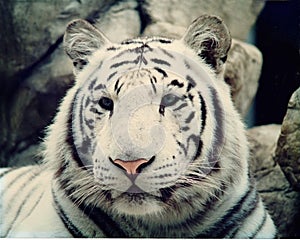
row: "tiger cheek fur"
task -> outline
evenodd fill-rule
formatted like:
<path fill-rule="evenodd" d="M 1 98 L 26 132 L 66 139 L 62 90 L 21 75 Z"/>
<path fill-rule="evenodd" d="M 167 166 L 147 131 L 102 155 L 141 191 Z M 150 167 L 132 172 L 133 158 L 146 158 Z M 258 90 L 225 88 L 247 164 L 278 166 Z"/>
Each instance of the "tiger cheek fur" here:
<path fill-rule="evenodd" d="M 173 40 L 157 37 L 136 38 L 119 43 L 112 43 L 97 29 L 85 20 L 75 20 L 68 25 L 64 38 L 64 48 L 74 64 L 75 84 L 67 93 L 51 126 L 44 141 L 44 168 L 36 167 L 4 171 L 0 176 L 8 186 L 16 185 L 21 178 L 27 180 L 30 184 L 19 184 L 16 192 L 9 187 L 5 198 L 7 220 L 3 225 L 3 236 L 82 237 L 140 237 L 253 238 L 274 237 L 276 232 L 274 225 L 255 189 L 255 184 L 249 173 L 248 164 L 248 145 L 243 124 L 232 103 L 229 88 L 223 78 L 225 62 L 231 43 L 231 39 L 228 29 L 218 17 L 205 15 L 193 21 L 181 39 Z M 24 210 L 22 202 L 35 202 L 31 214 Z M 21 193 L 27 200 L 10 203 L 14 199 L 21 199 Z M 38 223 L 48 221 L 47 229 Z M 32 191 L 43 192 L 36 198 Z M 28 226 L 31 230 L 28 235 L 23 235 Z M 50 210 L 42 216 L 38 211 Z M 37 224 L 30 226 L 33 218 Z M 11 211 L 13 205 L 17 210 Z"/>

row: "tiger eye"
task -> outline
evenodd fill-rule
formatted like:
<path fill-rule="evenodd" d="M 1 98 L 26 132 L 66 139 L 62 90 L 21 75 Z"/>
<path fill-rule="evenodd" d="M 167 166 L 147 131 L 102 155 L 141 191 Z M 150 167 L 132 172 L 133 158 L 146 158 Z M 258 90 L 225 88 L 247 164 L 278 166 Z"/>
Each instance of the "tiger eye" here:
<path fill-rule="evenodd" d="M 161 105 L 166 107 L 174 105 L 179 99 L 179 97 L 173 94 L 168 94 L 166 95 L 162 98 Z"/>
<path fill-rule="evenodd" d="M 99 103 L 100 107 L 101 107 L 106 110 L 111 111 L 113 110 L 114 104 L 113 100 L 107 97 L 101 97 L 99 101 Z"/>

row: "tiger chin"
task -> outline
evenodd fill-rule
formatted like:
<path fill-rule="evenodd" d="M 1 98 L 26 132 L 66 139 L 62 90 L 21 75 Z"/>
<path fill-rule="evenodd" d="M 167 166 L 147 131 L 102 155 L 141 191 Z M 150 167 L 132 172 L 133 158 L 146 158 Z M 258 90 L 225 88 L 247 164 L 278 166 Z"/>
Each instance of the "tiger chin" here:
<path fill-rule="evenodd" d="M 195 238 L 273 238 L 276 234 L 276 229 L 255 188 L 255 184 L 249 172 L 248 163 L 248 145 L 243 125 L 231 99 L 229 87 L 224 81 L 224 69 L 231 44 L 230 34 L 222 20 L 215 16 L 203 15 L 194 21 L 179 40 L 156 37 L 148 37 L 126 40 L 120 43 L 113 43 L 99 30 L 85 20 L 73 20 L 67 27 L 64 37 L 64 47 L 74 66 L 75 81 L 63 99 L 53 123 L 48 127 L 43 146 L 44 161 L 42 165 L 25 167 L 17 169 L 3 169 L 1 173 L 2 198 L 1 213 L 1 237 L 166 237 Z"/>

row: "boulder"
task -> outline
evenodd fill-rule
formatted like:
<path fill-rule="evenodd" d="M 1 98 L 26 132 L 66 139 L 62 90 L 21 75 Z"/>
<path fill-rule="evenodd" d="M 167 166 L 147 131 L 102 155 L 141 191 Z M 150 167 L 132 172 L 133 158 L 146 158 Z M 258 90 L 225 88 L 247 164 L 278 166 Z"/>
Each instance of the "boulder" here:
<path fill-rule="evenodd" d="M 222 18 L 227 26 L 228 26 L 232 36 L 233 37 L 243 41 L 247 39 L 250 29 L 255 22 L 257 17 L 264 5 L 264 1 L 247 0 L 243 1 L 235 0 L 227 1 L 229 0 L 207 0 L 203 1 L 195 0 L 184 1 L 178 0 L 173 0 L 170 5 L 170 1 L 154 0 L 144 0 L 145 4 L 142 6 L 145 10 L 148 24 L 145 29 L 144 34 L 147 35 L 165 35 L 166 32 L 170 36 L 181 36 L 184 32 L 186 27 L 196 18 L 201 15 L 206 14 L 216 15 Z"/>
<path fill-rule="evenodd" d="M 248 135 L 251 151 L 250 169 L 257 181 L 257 188 L 268 210 L 271 215 L 278 230 L 278 236 L 281 238 L 299 238 L 300 234 L 300 230 L 298 225 L 300 220 L 300 207 L 299 203 L 300 199 L 300 193 L 292 189 L 280 167 L 274 160 L 274 155 L 277 144 L 277 140 L 279 136 L 281 127 L 280 125 L 266 125 L 264 126 L 256 127 L 248 130 Z"/>
<path fill-rule="evenodd" d="M 300 191 L 300 87 L 294 93 L 290 99 L 288 105 L 287 112 L 282 123 L 281 132 L 277 143 L 277 147 L 275 153 L 275 160 L 280 166 L 287 179 L 291 185 L 296 191 Z"/>
<path fill-rule="evenodd" d="M 224 76 L 225 81 L 230 85 L 231 93 L 234 104 L 237 109 L 242 116 L 245 117 L 255 96 L 258 86 L 258 81 L 260 76 L 262 65 L 262 55 L 260 51 L 254 46 L 238 40 L 233 39 L 231 48 L 228 54 Z"/>

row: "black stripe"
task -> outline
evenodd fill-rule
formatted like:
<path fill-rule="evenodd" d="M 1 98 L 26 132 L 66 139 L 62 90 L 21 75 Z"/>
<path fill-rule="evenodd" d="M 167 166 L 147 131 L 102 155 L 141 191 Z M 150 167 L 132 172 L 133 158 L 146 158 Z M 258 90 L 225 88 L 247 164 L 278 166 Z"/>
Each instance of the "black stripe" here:
<path fill-rule="evenodd" d="M 77 238 L 90 237 L 88 236 L 83 235 L 81 231 L 69 220 L 63 209 L 59 203 L 56 196 L 52 188 L 52 195 L 54 200 L 55 208 L 64 225 L 69 232 L 72 236 Z"/>
<path fill-rule="evenodd" d="M 114 76 L 117 74 L 117 71 L 116 71 L 112 73 L 108 76 L 107 81 L 110 81 L 113 77 Z"/>
<path fill-rule="evenodd" d="M 120 91 L 124 85 L 124 83 L 122 83 L 120 87 L 117 89 L 116 93 L 117 95 L 121 92 Z"/>
<path fill-rule="evenodd" d="M 196 154 L 197 155 L 199 155 L 197 156 L 194 157 L 195 160 L 198 156 L 200 156 L 202 149 L 202 142 L 199 136 L 198 136 L 194 134 L 193 134 L 189 136 L 187 140 L 187 147 L 189 150 L 189 144 L 191 140 L 194 142 L 196 149 L 197 147 Z"/>
<path fill-rule="evenodd" d="M 153 68 L 164 76 L 162 77 L 168 77 L 167 73 L 163 70 L 161 68 L 155 67 Z"/>
<path fill-rule="evenodd" d="M 83 107 L 87 108 L 87 107 L 91 101 L 89 97 L 89 96 L 86 97 L 85 106 Z"/>
<path fill-rule="evenodd" d="M 131 64 L 135 64 L 139 63 L 141 59 L 140 60 L 140 56 L 139 56 L 134 60 L 130 60 L 132 61 L 127 60 L 116 63 L 110 66 L 111 70 L 113 68 L 117 68 L 123 65 Z"/>
<path fill-rule="evenodd" d="M 120 225 L 115 221 L 107 214 L 99 208 L 91 207 L 82 204 L 78 206 L 81 210 L 83 212 L 91 219 L 92 219 L 95 224 L 100 228 L 107 237 L 128 237 L 120 227 Z"/>
<path fill-rule="evenodd" d="M 93 119 L 88 119 L 84 118 L 84 121 L 86 125 L 90 130 L 94 130 L 94 123 L 93 125 L 94 121 Z"/>
<path fill-rule="evenodd" d="M 68 146 L 69 146 L 71 150 L 72 160 L 73 160 L 77 163 L 79 167 L 84 167 L 84 165 L 81 160 L 77 151 L 77 149 L 74 143 L 73 132 L 73 125 L 72 127 L 73 118 L 74 100 L 79 92 L 79 90 L 78 89 L 75 95 L 71 104 L 70 112 L 69 113 L 69 117 L 67 123 L 67 130 L 66 142 Z"/>
<path fill-rule="evenodd" d="M 10 225 L 5 235 L 7 235 L 11 230 L 13 226 L 13 224 L 17 219 L 19 216 L 21 212 L 24 207 L 25 203 L 29 200 L 31 200 L 30 197 L 31 196 L 39 189 L 39 186 L 36 186 L 36 183 L 28 192 L 27 190 L 28 194 L 25 196 L 23 197 L 23 196 L 21 193 L 24 191 L 25 191 L 25 187 L 42 173 L 42 171 L 40 171 L 37 175 L 33 175 L 32 177 L 25 181 L 20 190 L 16 191 L 16 193 L 18 194 L 14 195 L 14 198 L 18 199 L 18 195 L 20 198 L 20 194 L 22 199 L 22 196 L 23 198 L 23 201 L 19 205 L 18 210 L 17 210 L 13 220 L 7 225 Z M 10 206 L 12 202 L 9 202 L 9 206 L 5 209 L 6 212 L 12 207 Z"/>
<path fill-rule="evenodd" d="M 161 59 L 155 58 L 153 58 L 149 60 L 151 60 L 151 61 L 157 64 L 163 65 L 170 66 L 170 63 Z"/>
<path fill-rule="evenodd" d="M 121 48 L 119 47 L 118 47 L 113 46 L 109 47 L 105 50 L 110 51 L 115 51 Z"/>
<path fill-rule="evenodd" d="M 23 180 L 25 179 L 21 179 L 25 177 L 26 178 L 22 185 L 16 190 L 17 189 L 13 189 L 16 191 L 14 192 L 18 192 L 22 191 L 30 181 L 35 178 L 35 176 L 32 172 L 32 169 L 28 168 L 24 168 L 25 170 L 20 172 L 17 176 L 15 176 L 11 182 L 7 184 L 6 188 L 2 191 L 2 195 L 5 195 L 5 192 L 9 190 L 14 184 L 18 182 L 19 179 Z M 17 169 L 12 168 L 12 170 L 5 173 L 9 173 Z M 9 210 L 10 202 L 8 206 L 5 210 Z M 28 180 L 26 175 L 30 174 Z M 33 175 L 30 175 L 31 174 Z"/>
<path fill-rule="evenodd" d="M 187 150 L 183 143 L 182 143 L 177 140 L 176 141 L 179 146 L 184 152 L 185 155 L 187 155 Z"/>
<path fill-rule="evenodd" d="M 25 219 L 32 214 L 32 212 L 40 202 L 40 201 L 42 198 L 44 194 L 44 191 L 43 194 L 42 192 L 36 201 L 33 206 L 28 212 L 28 214 L 23 218 Z"/>
<path fill-rule="evenodd" d="M 92 80 L 88 88 L 90 90 L 92 90 L 97 80 L 97 76 L 96 78 Z"/>
<path fill-rule="evenodd" d="M 39 182 L 37 182 L 33 188 L 32 187 L 26 196 L 25 196 L 23 201 L 22 202 L 19 206 L 15 216 L 13 220 L 11 221 L 9 225 L 10 225 L 5 235 L 6 235 L 10 232 L 13 227 L 15 222 L 18 218 L 20 215 L 20 214 L 24 208 L 24 206 L 28 200 L 32 200 L 29 198 L 36 193 L 35 192 L 39 189 Z M 38 200 L 35 204 L 33 208 L 30 210 L 28 215 L 30 215 L 32 210 L 34 209 L 40 200 L 44 193 L 42 193 Z M 33 180 L 32 178 L 31 181 Z M 27 183 L 28 185 L 28 182 Z"/>
<path fill-rule="evenodd" d="M 16 169 L 17 168 L 8 168 L 8 169 L 0 174 L 0 178 L 1 178 L 8 174 Z"/>
<path fill-rule="evenodd" d="M 267 212 L 266 210 L 262 208 L 263 212 L 264 210 L 264 215 L 260 225 L 258 227 L 255 231 L 249 238 L 256 238 L 256 236 L 263 227 L 265 225 L 267 218 Z"/>
<path fill-rule="evenodd" d="M 116 91 L 118 89 L 118 85 L 120 81 L 120 77 L 115 83 L 114 90 Z"/>
<path fill-rule="evenodd" d="M 100 112 L 97 108 L 92 107 L 88 110 L 99 115 L 102 115 L 103 113 L 104 112 Z"/>
<path fill-rule="evenodd" d="M 239 215 L 235 220 L 238 226 L 236 228 L 240 227 L 241 222 L 243 222 L 255 209 L 258 206 L 259 198 L 258 194 L 254 190 L 255 194 L 253 199 L 251 199 L 251 202 L 248 202 L 244 204 L 244 209 L 242 209 L 240 214 Z M 232 229 L 229 234 L 229 235 L 232 239 L 233 233 L 235 231 L 236 230 Z M 229 229 L 232 228 L 233 224 L 231 224 L 231 227 L 229 224 L 227 228 Z M 225 230 L 224 231 L 225 233 Z"/>
<path fill-rule="evenodd" d="M 231 210 L 230 210 L 217 222 L 207 231 L 203 234 L 198 235 L 197 238 L 222 238 L 229 237 L 229 234 L 236 230 L 236 229 L 242 222 L 253 210 L 255 208 L 258 201 L 258 196 L 253 186 L 251 184 L 250 187 L 248 191 L 244 194 Z"/>
<path fill-rule="evenodd" d="M 94 89 L 95 90 L 99 90 L 107 88 L 106 87 L 106 85 L 102 84 L 97 85 Z"/>
<path fill-rule="evenodd" d="M 180 110 L 181 109 L 189 105 L 185 102 L 181 104 L 181 105 L 174 109 L 174 111 Z"/>
<path fill-rule="evenodd" d="M 76 114 L 79 118 L 80 134 L 80 135 L 84 133 L 84 130 L 83 125 L 84 127 L 83 120 L 83 112 L 84 106 L 83 104 L 84 100 L 84 96 L 82 96 L 80 100 L 79 100 L 77 96 L 75 96 L 75 100 L 76 102 L 80 102 L 79 113 L 75 112 L 77 113 L 74 112 L 74 108 L 73 111 L 73 115 L 74 113 Z M 74 134 L 76 132 L 73 132 L 73 136 Z M 76 92 L 79 93 L 79 92 L 80 91 Z"/>
<path fill-rule="evenodd" d="M 117 95 L 118 95 L 120 91 L 124 84 L 123 82 L 119 87 L 120 77 L 116 82 L 114 88 L 114 92 L 115 90 Z"/>
<path fill-rule="evenodd" d="M 155 77 L 154 76 L 150 77 L 150 79 L 151 85 L 155 94 L 157 91 L 156 87 L 154 83 L 155 82 L 156 83 L 157 82 Z"/>
<path fill-rule="evenodd" d="M 211 211 L 216 211 L 213 207 L 218 203 L 220 198 L 224 193 L 226 189 L 226 186 L 221 186 L 222 190 L 218 191 L 217 190 L 214 194 L 215 197 L 208 198 L 206 202 L 202 205 L 206 207 L 203 209 L 199 210 L 195 209 L 195 211 L 191 213 L 193 214 L 188 215 L 188 217 L 180 222 L 171 226 L 173 228 L 172 229 L 168 231 L 174 231 L 174 229 L 178 229 L 178 231 L 183 230 L 182 232 L 185 231 L 191 232 L 191 229 L 197 228 L 197 226 L 201 226 L 201 222 L 208 218 L 209 214 L 211 214 Z M 167 197 L 168 200 L 170 198 L 170 194 L 172 195 L 176 189 L 177 188 L 187 187 L 190 185 L 187 183 L 181 183 L 171 188 L 170 188 L 169 192 L 167 187 L 166 189 Z M 196 201 L 199 196 L 194 196 L 191 192 L 191 199 L 192 199 Z M 165 226 L 162 226 L 163 229 L 159 229 L 158 231 L 167 231 Z M 174 207 L 178 207 L 180 210 L 180 203 L 178 206 L 174 205 Z M 185 204 L 184 202 L 181 204 Z M 209 235 L 208 237 L 205 238 L 209 238 Z M 191 237 L 193 236 L 188 236 Z"/>
<path fill-rule="evenodd" d="M 184 131 L 188 131 L 190 128 L 187 126 L 185 126 L 180 129 L 180 130 Z"/>
<path fill-rule="evenodd" d="M 195 81 L 191 76 L 187 75 L 186 78 L 189 83 L 188 82 L 187 91 L 188 92 L 193 88 L 196 86 L 196 82 Z"/>
<path fill-rule="evenodd" d="M 219 159 L 225 139 L 224 126 L 224 112 L 221 106 L 221 102 L 217 93 L 215 89 L 211 87 L 209 87 L 214 108 L 213 115 L 216 121 L 214 140 L 215 140 L 208 153 L 208 163 L 210 167 L 210 168 L 207 167 L 202 169 L 202 173 L 208 174 L 211 172 L 217 171 L 220 169 L 213 167 L 218 163 Z"/>
<path fill-rule="evenodd" d="M 185 119 L 185 123 L 190 123 L 195 116 L 195 112 L 191 112 L 189 116 Z"/>
<path fill-rule="evenodd" d="M 67 189 L 66 186 L 68 186 L 73 185 L 68 181 L 70 180 L 63 179 L 59 179 L 60 187 L 65 193 L 65 196 L 69 196 L 68 199 L 74 203 L 74 205 L 78 206 L 81 211 L 91 220 L 97 225 L 106 236 L 107 237 L 128 237 L 120 227 L 118 223 L 112 219 L 109 215 L 99 208 L 93 207 L 95 206 L 87 206 L 83 204 L 77 205 L 78 200 L 72 197 L 71 198 L 72 193 L 77 190 L 75 188 L 71 188 Z"/>
<path fill-rule="evenodd" d="M 172 40 L 164 38 L 155 38 L 153 39 L 152 39 L 148 42 L 159 42 L 164 44 L 168 44 L 172 43 Z"/>
<path fill-rule="evenodd" d="M 172 82 L 167 85 L 168 86 L 172 85 L 175 86 L 179 86 L 177 87 L 181 88 L 185 85 L 182 83 L 181 83 L 176 79 L 175 79 L 171 81 Z"/>
<path fill-rule="evenodd" d="M 130 40 L 125 40 L 121 42 L 121 45 L 136 44 L 144 44 L 144 42 L 138 39 L 128 39 Z"/>
<path fill-rule="evenodd" d="M 199 93 L 201 108 L 201 132 L 202 134 L 206 124 L 207 111 L 205 101 L 200 93 Z"/>
<path fill-rule="evenodd" d="M 174 56 L 168 51 L 164 49 L 159 47 L 159 48 L 162 52 L 164 54 L 169 57 L 174 59 Z"/>
<path fill-rule="evenodd" d="M 193 160 L 197 159 L 201 154 L 202 153 L 203 143 L 201 139 L 199 141 L 197 150 Z"/>

